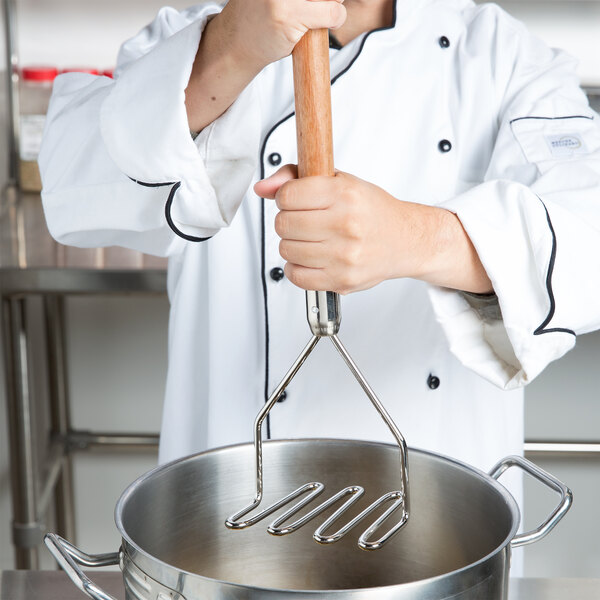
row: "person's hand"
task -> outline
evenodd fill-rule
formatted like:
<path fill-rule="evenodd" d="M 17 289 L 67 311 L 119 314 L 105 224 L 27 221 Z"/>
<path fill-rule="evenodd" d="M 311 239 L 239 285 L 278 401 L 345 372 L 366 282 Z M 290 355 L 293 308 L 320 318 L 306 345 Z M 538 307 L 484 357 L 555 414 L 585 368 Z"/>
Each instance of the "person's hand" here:
<path fill-rule="evenodd" d="M 492 286 L 470 241 L 455 214 L 441 208 L 398 200 L 379 187 L 343 172 L 338 172 L 332 177 L 308 177 L 297 180 L 297 168 L 287 164 L 269 178 L 256 184 L 254 190 L 260 197 L 275 199 L 280 210 L 275 221 L 276 232 L 281 237 L 280 254 L 286 262 L 284 272 L 291 282 L 304 289 L 333 291 L 343 294 L 369 288 L 387 279 L 406 277 L 421 279 L 439 285 L 475 292 L 490 292 Z"/>
<path fill-rule="evenodd" d="M 204 30 L 186 90 L 186 106 L 189 128 L 192 132 L 199 132 L 221 115 L 230 107 L 242 91 L 266 65 L 290 54 L 296 44 L 308 29 L 324 28 L 337 29 L 346 21 L 346 11 L 341 0 L 229 0 L 221 12 L 210 20 Z"/>
<path fill-rule="evenodd" d="M 297 43 L 308 30 L 324 28 L 337 29 L 346 21 L 346 11 L 341 0 L 229 0 L 223 10 L 214 20 L 224 34 L 225 44 L 235 46 L 241 60 L 252 61 L 260 68 L 290 54 Z"/>

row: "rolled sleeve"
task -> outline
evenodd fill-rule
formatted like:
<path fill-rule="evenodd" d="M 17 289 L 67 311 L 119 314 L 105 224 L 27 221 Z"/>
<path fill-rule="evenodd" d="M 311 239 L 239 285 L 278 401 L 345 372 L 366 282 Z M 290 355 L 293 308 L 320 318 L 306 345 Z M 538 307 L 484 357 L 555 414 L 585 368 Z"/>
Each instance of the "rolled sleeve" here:
<path fill-rule="evenodd" d="M 230 224 L 252 180 L 256 167 L 260 139 L 260 114 L 252 82 L 228 110 L 194 139 L 190 134 L 185 103 L 185 92 L 203 30 L 209 18 L 219 7 L 214 7 L 154 46 L 145 54 L 123 66 L 109 95 L 103 102 L 100 113 L 100 131 L 109 156 L 124 174 L 140 184 L 162 185 L 179 182 L 172 205 L 171 216 L 178 229 L 187 234 L 207 238 Z"/>
<path fill-rule="evenodd" d="M 574 346 L 575 337 L 568 321 L 556 320 L 553 272 L 553 254 L 556 250 L 556 242 L 548 221 L 544 205 L 538 197 L 524 185 L 508 181 L 493 181 L 480 185 L 442 205 L 457 215 L 470 238 L 493 285 L 498 303 L 498 311 L 485 310 L 471 302 L 460 293 L 434 288 L 430 292 L 436 314 L 450 341 L 453 352 L 463 363 L 500 387 L 510 389 L 524 385 L 533 379 L 552 361 L 557 359 Z M 551 335 L 541 335 L 544 329 L 552 329 Z"/>
<path fill-rule="evenodd" d="M 461 362 L 498 386 L 508 389 L 528 384 L 552 361 L 558 359 L 575 345 L 577 335 L 600 327 L 600 308 L 595 300 L 600 293 L 600 128 L 598 116 L 591 110 L 575 76 L 575 61 L 563 52 L 551 50 L 511 23 L 507 31 L 520 39 L 509 80 L 499 87 L 503 101 L 498 118 L 499 126 L 491 159 L 483 182 L 439 205 L 457 214 L 493 285 L 498 304 L 498 311 L 483 310 L 458 291 L 432 288 L 430 294 L 436 315 L 446 334 L 453 352 Z"/>
<path fill-rule="evenodd" d="M 39 161 L 44 187 L 43 198 L 47 221 L 53 235 L 63 243 L 89 247 L 115 244 L 163 255 L 181 253 L 187 242 L 206 239 L 230 224 L 252 181 L 258 156 L 260 125 L 259 103 L 252 82 L 229 109 L 194 140 L 190 134 L 185 104 L 185 92 L 202 33 L 209 18 L 222 8 L 218 3 L 206 3 L 180 12 L 170 8 L 162 9 L 154 21 L 121 47 L 114 80 L 83 74 L 61 75 L 55 82 Z"/>

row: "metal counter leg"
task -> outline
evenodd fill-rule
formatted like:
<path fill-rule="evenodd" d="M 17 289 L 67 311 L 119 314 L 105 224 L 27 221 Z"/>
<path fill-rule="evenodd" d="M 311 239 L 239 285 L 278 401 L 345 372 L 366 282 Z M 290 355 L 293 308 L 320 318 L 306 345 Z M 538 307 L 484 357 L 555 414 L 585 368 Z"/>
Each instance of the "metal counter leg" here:
<path fill-rule="evenodd" d="M 64 297 L 55 295 L 45 295 L 44 304 L 49 382 L 52 428 L 53 436 L 58 444 L 66 444 L 70 426 L 70 419 L 65 335 L 64 304 Z M 72 462 L 69 450 L 65 447 L 62 461 L 61 473 L 56 483 L 54 496 L 55 500 L 56 525 L 57 531 L 61 536 L 75 541 L 74 496 L 72 480 Z"/>
<path fill-rule="evenodd" d="M 18 569 L 37 569 L 39 564 L 38 550 L 37 546 L 41 543 L 43 533 L 37 518 L 37 503 L 35 445 L 35 440 L 33 434 L 33 415 L 29 385 L 27 336 L 25 315 L 26 299 L 5 297 L 2 301 L 3 321 L 2 333 L 3 337 L 9 434 L 13 514 L 13 542 L 15 549 L 15 564 Z"/>

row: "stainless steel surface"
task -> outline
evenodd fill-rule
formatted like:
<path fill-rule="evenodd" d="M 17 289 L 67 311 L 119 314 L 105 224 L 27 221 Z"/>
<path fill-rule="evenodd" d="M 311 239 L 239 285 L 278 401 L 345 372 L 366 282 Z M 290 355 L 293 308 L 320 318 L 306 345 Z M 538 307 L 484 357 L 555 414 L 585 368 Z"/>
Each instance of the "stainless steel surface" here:
<path fill-rule="evenodd" d="M 45 510 L 54 495 L 57 532 L 73 540 L 75 533 L 72 479 L 70 459 L 71 452 L 98 446 L 116 448 L 140 448 L 158 445 L 158 434 L 115 434 L 100 432 L 74 431 L 70 428 L 64 333 L 64 299 L 65 295 L 92 294 L 132 294 L 164 293 L 166 288 L 166 272 L 161 270 L 129 271 L 118 270 L 98 271 L 78 269 L 0 269 L 0 297 L 2 301 L 5 380 L 10 441 L 11 488 L 13 512 L 13 544 L 15 548 L 15 567 L 26 569 L 37 568 L 38 554 L 44 528 Z M 29 383 L 31 370 L 37 366 L 32 361 L 28 327 L 26 321 L 26 308 L 29 298 L 43 297 L 44 325 L 47 348 L 45 356 L 49 393 L 52 441 L 46 453 L 46 464 L 36 464 L 35 416 Z"/>
<path fill-rule="evenodd" d="M 120 433 L 96 432 L 77 430 L 69 430 L 62 439 L 65 444 L 72 450 L 87 450 L 94 447 L 109 448 L 122 450 L 124 448 L 136 448 L 143 449 L 154 448 L 158 446 L 160 437 L 159 433 Z"/>
<path fill-rule="evenodd" d="M 52 571 L 4 571 L 0 576 L 0 600 L 30 600 L 34 598 L 41 600 L 81 600 L 81 592 L 72 584 L 64 573 Z M 597 600 L 600 595 L 600 579 L 510 579 L 508 600 Z M 118 600 L 125 600 L 125 590 L 123 586 L 123 579 L 120 573 L 111 572 L 107 573 L 95 573 L 94 580 Z"/>
<path fill-rule="evenodd" d="M 38 515 L 36 481 L 35 447 L 36 439 L 34 435 L 32 399 L 30 395 L 28 370 L 25 301 L 21 299 L 4 298 L 2 301 L 4 354 L 7 393 L 8 427 L 10 442 L 11 470 L 11 484 L 13 519 L 12 530 L 16 556 L 16 564 L 21 568 L 31 569 L 38 567 L 38 555 L 36 546 L 41 542 L 42 530 Z"/>
<path fill-rule="evenodd" d="M 80 565 L 88 567 L 112 566 L 120 564 L 120 556 L 119 552 L 102 555 L 92 556 L 82 552 L 65 540 L 54 534 L 46 534 L 45 539 L 46 545 L 62 568 L 81 591 L 94 600 L 115 600 L 112 596 L 106 593 L 99 587 L 81 570 Z"/>
<path fill-rule="evenodd" d="M 63 466 L 63 460 L 65 456 L 65 449 L 59 444 L 56 443 L 51 445 L 48 461 L 48 473 L 41 491 L 39 495 L 38 506 L 38 514 L 42 515 L 46 513 L 50 505 L 53 494 L 54 495 Z"/>
<path fill-rule="evenodd" d="M 19 175 L 18 162 L 19 134 L 19 124 L 18 77 L 18 59 L 16 33 L 16 13 L 15 0 L 3 0 L 3 15 L 6 61 L 7 93 L 8 123 L 9 180 L 9 184 L 17 184 Z"/>
<path fill-rule="evenodd" d="M 116 270 L 72 269 L 24 269 L 10 268 L 0 270 L 0 294 L 5 295 L 48 294 L 67 294 L 72 295 L 85 294 L 166 293 L 166 270 Z"/>
<path fill-rule="evenodd" d="M 317 291 L 307 290 L 305 294 L 306 298 L 307 319 L 312 333 L 316 336 L 329 336 L 337 334 L 339 330 L 341 321 L 340 299 L 337 293 L 326 291 Z"/>
<path fill-rule="evenodd" d="M 524 447 L 525 455 L 551 455 L 566 456 L 589 455 L 600 455 L 600 442 L 566 441 L 526 441 Z"/>
<path fill-rule="evenodd" d="M 82 594 L 62 571 L 32 571 L 21 570 L 17 571 L 5 571 L 0 573 L 0 600 L 81 600 Z M 99 572 L 94 574 L 95 581 L 118 600 L 125 600 L 125 592 L 121 572 Z"/>
<path fill-rule="evenodd" d="M 274 511 L 269 508 L 262 512 L 256 517 L 240 521 L 240 519 L 259 506 L 263 498 L 264 483 L 262 437 L 262 425 L 272 408 L 318 342 L 321 337 L 313 336 L 273 392 L 268 400 L 263 406 L 256 417 L 254 425 L 254 464 L 256 481 L 254 498 L 252 502 L 226 519 L 225 523 L 228 528 L 235 529 L 242 529 L 252 525 Z M 294 493 L 296 498 L 298 490 Z"/>
<path fill-rule="evenodd" d="M 399 429 L 358 368 L 338 337 L 335 335 L 330 338 L 333 344 L 340 354 L 350 370 L 377 411 L 391 432 L 400 450 L 399 456 L 401 481 L 400 493 L 404 500 L 403 512 L 404 512 L 402 519 L 405 522 L 409 515 L 410 507 L 410 500 L 408 476 L 408 466 L 407 445 L 405 439 Z"/>
<path fill-rule="evenodd" d="M 571 507 L 573 498 L 571 490 L 559 480 L 536 465 L 518 456 L 512 456 L 504 459 L 494 466 L 490 472 L 490 476 L 496 480 L 511 467 L 518 467 L 560 495 L 560 501 L 556 508 L 542 524 L 534 530 L 520 534 L 514 537 L 510 544 L 513 548 L 537 542 L 546 536 L 558 523 Z"/>
<path fill-rule="evenodd" d="M 62 572 L 44 571 L 5 571 L 0 574 L 0 600 L 81 600 L 81 593 Z M 524 579 L 517 578 L 509 580 L 509 600 L 597 600 L 600 596 L 600 579 Z M 117 572 L 99 572 L 93 575 L 95 582 L 118 600 L 125 600 L 125 593 L 122 576 Z"/>
<path fill-rule="evenodd" d="M 400 431 L 364 377 L 335 333 L 313 336 L 273 392 L 257 416 L 254 425 L 254 444 L 256 481 L 254 499 L 240 510 L 226 518 L 225 525 L 231 529 L 244 529 L 253 525 L 310 491 L 310 493 L 269 525 L 267 530 L 270 534 L 280 536 L 294 532 L 346 496 L 351 496 L 331 517 L 314 532 L 313 537 L 320 544 L 330 544 L 338 541 L 377 509 L 391 502 L 391 506 L 359 535 L 358 547 L 364 550 L 380 550 L 409 520 L 408 460 L 406 442 Z M 261 504 L 263 497 L 264 480 L 262 454 L 262 424 L 288 385 L 309 356 L 321 337 L 328 337 L 336 348 L 393 435 L 399 448 L 400 489 L 385 493 L 335 532 L 327 535 L 323 534 L 348 511 L 365 491 L 361 486 L 346 486 L 307 514 L 282 528 L 281 525 L 304 508 L 323 491 L 324 487 L 320 482 L 306 483 L 253 516 L 242 520 Z M 387 530 L 385 534 L 375 540 L 370 539 L 398 509 L 402 513 L 395 525 Z M 339 299 L 335 312 L 339 316 Z"/>
<path fill-rule="evenodd" d="M 70 420 L 70 408 L 66 359 L 67 355 L 65 325 L 65 298 L 54 293 L 43 297 L 48 363 L 48 380 L 51 426 L 52 431 L 55 437 L 54 446 L 60 449 L 60 463 L 55 484 L 52 488 L 54 495 L 54 508 L 57 532 L 61 535 L 70 539 L 75 539 L 75 501 L 73 483 L 73 468 L 70 452 L 66 451 L 67 447 L 61 442 L 71 429 Z"/>
<path fill-rule="evenodd" d="M 161 466 L 138 479 L 121 495 L 114 516 L 122 537 L 121 566 L 129 598 L 157 598 L 154 590 L 165 589 L 188 600 L 212 599 L 245 600 L 296 598 L 318 600 L 334 596 L 341 599 L 454 600 L 506 600 L 512 541 L 519 527 L 519 511 L 513 498 L 501 484 L 483 472 L 451 459 L 419 450 L 410 450 L 412 507 L 411 517 L 401 534 L 377 553 L 357 553 L 351 534 L 333 546 L 314 544 L 310 532 L 305 530 L 286 537 L 265 536 L 257 527 L 228 532 L 219 524 L 219 516 L 234 507 L 254 488 L 255 480 L 250 466 L 255 458 L 253 443 L 210 451 Z M 350 478 L 359 480 L 368 499 L 379 498 L 390 484 L 399 485 L 398 446 L 371 442 L 332 440 L 297 440 L 264 442 L 265 501 L 282 497 L 313 473 L 328 487 L 338 489 Z M 76 562 L 83 554 L 63 549 Z M 151 591 L 149 596 L 142 591 L 145 584 Z M 87 565 L 95 557 L 84 556 Z"/>

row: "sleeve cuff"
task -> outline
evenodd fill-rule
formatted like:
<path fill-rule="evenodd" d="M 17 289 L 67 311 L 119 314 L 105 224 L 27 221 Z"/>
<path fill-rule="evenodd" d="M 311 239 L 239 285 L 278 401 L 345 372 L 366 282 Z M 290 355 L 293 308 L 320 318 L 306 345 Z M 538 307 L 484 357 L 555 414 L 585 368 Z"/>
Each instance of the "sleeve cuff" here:
<path fill-rule="evenodd" d="M 109 154 L 113 160 L 126 175 L 136 180 L 152 183 L 160 183 L 198 177 L 203 170 L 201 158 L 190 136 L 185 105 L 185 92 L 206 18 L 192 23 L 159 43 L 150 51 L 124 68 L 101 107 L 100 124 L 102 136 Z"/>
<path fill-rule="evenodd" d="M 430 289 L 430 295 L 436 315 L 448 338 L 452 351 L 462 363 L 500 387 L 510 389 L 524 385 L 532 380 L 552 361 L 560 357 L 575 345 L 575 334 L 570 330 L 556 326 L 552 290 L 552 272 L 554 235 L 544 203 L 523 184 L 497 180 L 484 183 L 440 205 L 457 215 L 475 247 L 495 290 L 498 304 L 494 312 L 493 302 L 485 306 L 460 292 L 437 288 Z"/>
<path fill-rule="evenodd" d="M 204 26 L 208 22 L 205 18 L 197 20 L 159 43 L 149 52 L 125 67 L 101 107 L 101 133 L 110 157 L 124 174 L 142 184 L 166 185 L 180 183 L 171 207 L 171 216 L 177 228 L 186 234 L 196 237 L 209 237 L 231 222 L 252 180 L 256 168 L 260 136 L 260 115 L 253 82 L 248 86 L 228 111 L 194 138 L 190 134 L 185 105 L 185 92 Z"/>

